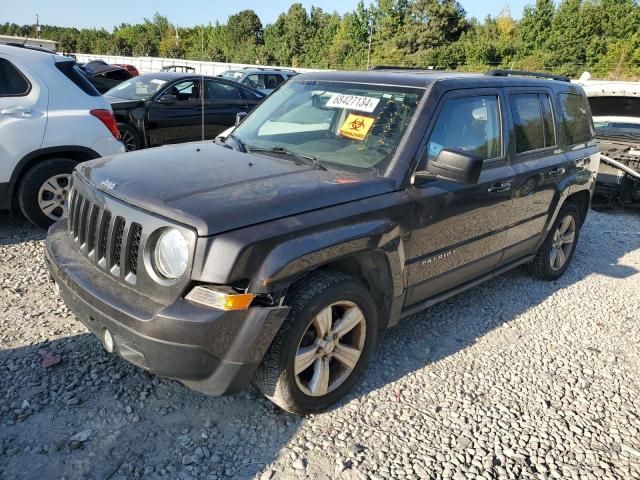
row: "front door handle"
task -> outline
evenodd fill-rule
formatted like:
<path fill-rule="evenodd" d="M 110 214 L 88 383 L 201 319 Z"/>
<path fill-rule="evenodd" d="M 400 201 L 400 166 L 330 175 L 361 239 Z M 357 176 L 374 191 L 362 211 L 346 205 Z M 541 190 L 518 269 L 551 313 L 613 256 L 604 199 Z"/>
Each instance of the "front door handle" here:
<path fill-rule="evenodd" d="M 20 106 L 18 107 L 13 107 L 7 108 L 0 110 L 0 114 L 5 115 L 14 116 L 18 116 L 26 117 L 31 115 L 31 109 L 27 107 L 24 107 Z"/>
<path fill-rule="evenodd" d="M 549 177 L 557 177 L 562 175 L 566 172 L 565 168 L 559 167 L 560 168 L 556 168 L 549 171 L 548 174 Z"/>
<path fill-rule="evenodd" d="M 496 194 L 505 192 L 511 189 L 511 183 L 509 182 L 498 182 L 500 183 L 493 184 L 487 191 L 491 194 Z"/>

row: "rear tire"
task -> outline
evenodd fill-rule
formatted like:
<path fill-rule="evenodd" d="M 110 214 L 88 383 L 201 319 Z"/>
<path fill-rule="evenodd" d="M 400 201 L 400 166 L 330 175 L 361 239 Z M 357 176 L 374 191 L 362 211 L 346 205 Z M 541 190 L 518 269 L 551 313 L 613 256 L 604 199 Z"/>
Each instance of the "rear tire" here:
<path fill-rule="evenodd" d="M 117 123 L 117 127 L 119 131 L 120 135 L 120 140 L 123 144 L 127 152 L 138 150 L 141 148 L 141 144 L 139 135 L 136 131 L 132 126 L 125 123 Z"/>
<path fill-rule="evenodd" d="M 377 335 L 377 311 L 369 291 L 355 278 L 341 273 L 328 271 L 315 273 L 302 281 L 286 299 L 291 311 L 273 341 L 254 377 L 254 384 L 264 395 L 284 410 L 301 415 L 318 412 L 326 409 L 346 395 L 360 380 L 369 363 Z M 319 329 L 324 329 L 324 333 L 319 335 Z"/>
<path fill-rule="evenodd" d="M 556 280 L 562 276 L 569 266 L 575 252 L 581 225 L 580 221 L 581 217 L 578 207 L 572 203 L 566 203 L 561 209 L 544 242 L 537 253 L 535 258 L 529 265 L 529 271 L 536 277 L 543 280 L 550 281 Z"/>
<path fill-rule="evenodd" d="M 23 176 L 18 188 L 17 197 L 19 207 L 25 217 L 32 223 L 42 228 L 46 229 L 55 222 L 66 217 L 70 175 L 78 162 L 65 158 L 54 158 L 42 161 L 30 168 Z"/>

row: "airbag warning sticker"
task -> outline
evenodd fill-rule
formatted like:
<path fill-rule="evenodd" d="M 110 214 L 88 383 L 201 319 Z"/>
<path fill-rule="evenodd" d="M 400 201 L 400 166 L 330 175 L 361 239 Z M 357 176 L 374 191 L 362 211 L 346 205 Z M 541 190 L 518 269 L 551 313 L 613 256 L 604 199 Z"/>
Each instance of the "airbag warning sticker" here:
<path fill-rule="evenodd" d="M 333 94 L 327 103 L 325 107 L 343 108 L 360 111 L 368 112 L 370 113 L 374 111 L 379 102 L 379 99 L 368 97 L 353 95 Z"/>
<path fill-rule="evenodd" d="M 354 114 L 350 114 L 340 129 L 340 134 L 343 136 L 360 141 L 364 140 L 374 122 L 374 118 Z"/>

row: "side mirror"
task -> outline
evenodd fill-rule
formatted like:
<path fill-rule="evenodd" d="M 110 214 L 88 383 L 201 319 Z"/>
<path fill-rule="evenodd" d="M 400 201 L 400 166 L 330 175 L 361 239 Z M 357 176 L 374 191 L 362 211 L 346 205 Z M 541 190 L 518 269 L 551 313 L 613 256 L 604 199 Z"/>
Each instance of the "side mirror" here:
<path fill-rule="evenodd" d="M 467 151 L 459 149 L 449 149 L 445 148 L 440 151 L 436 157 L 428 162 L 425 171 L 421 172 L 416 172 L 416 174 L 428 175 L 462 184 L 469 185 L 477 184 L 480 176 L 484 160 Z"/>
<path fill-rule="evenodd" d="M 236 114 L 235 123 L 236 126 L 240 124 L 248 114 L 247 112 L 239 112 Z"/>
<path fill-rule="evenodd" d="M 177 101 L 177 97 L 172 94 L 166 93 L 157 98 L 156 101 L 157 103 L 166 104 L 168 105 L 173 104 Z"/>

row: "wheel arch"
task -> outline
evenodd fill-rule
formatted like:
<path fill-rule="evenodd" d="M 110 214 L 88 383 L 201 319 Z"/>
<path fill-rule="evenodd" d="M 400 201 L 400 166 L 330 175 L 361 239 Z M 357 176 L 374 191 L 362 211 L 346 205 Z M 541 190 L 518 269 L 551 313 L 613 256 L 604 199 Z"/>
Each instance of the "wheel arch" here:
<path fill-rule="evenodd" d="M 580 224 L 582 225 L 586 218 L 589 209 L 591 198 L 591 193 L 587 190 L 581 190 L 567 196 L 567 197 L 563 204 L 570 202 L 574 204 L 578 207 L 580 214 Z"/>
<path fill-rule="evenodd" d="M 380 250 L 363 251 L 330 261 L 315 268 L 301 272 L 288 288 L 293 289 L 297 283 L 304 282 L 311 276 L 320 271 L 333 271 L 346 274 L 360 281 L 370 293 L 379 313 L 378 324 L 380 329 L 386 328 L 389 320 L 394 293 L 394 283 L 391 265 L 385 253 Z"/>
<path fill-rule="evenodd" d="M 50 159 L 62 157 L 76 161 L 78 163 L 99 158 L 99 154 L 93 150 L 86 147 L 76 146 L 58 146 L 37 150 L 23 157 L 18 163 L 12 174 L 9 184 L 9 189 L 7 197 L 11 202 L 11 209 L 14 209 L 17 190 L 24 176 L 32 167 L 40 162 Z"/>

